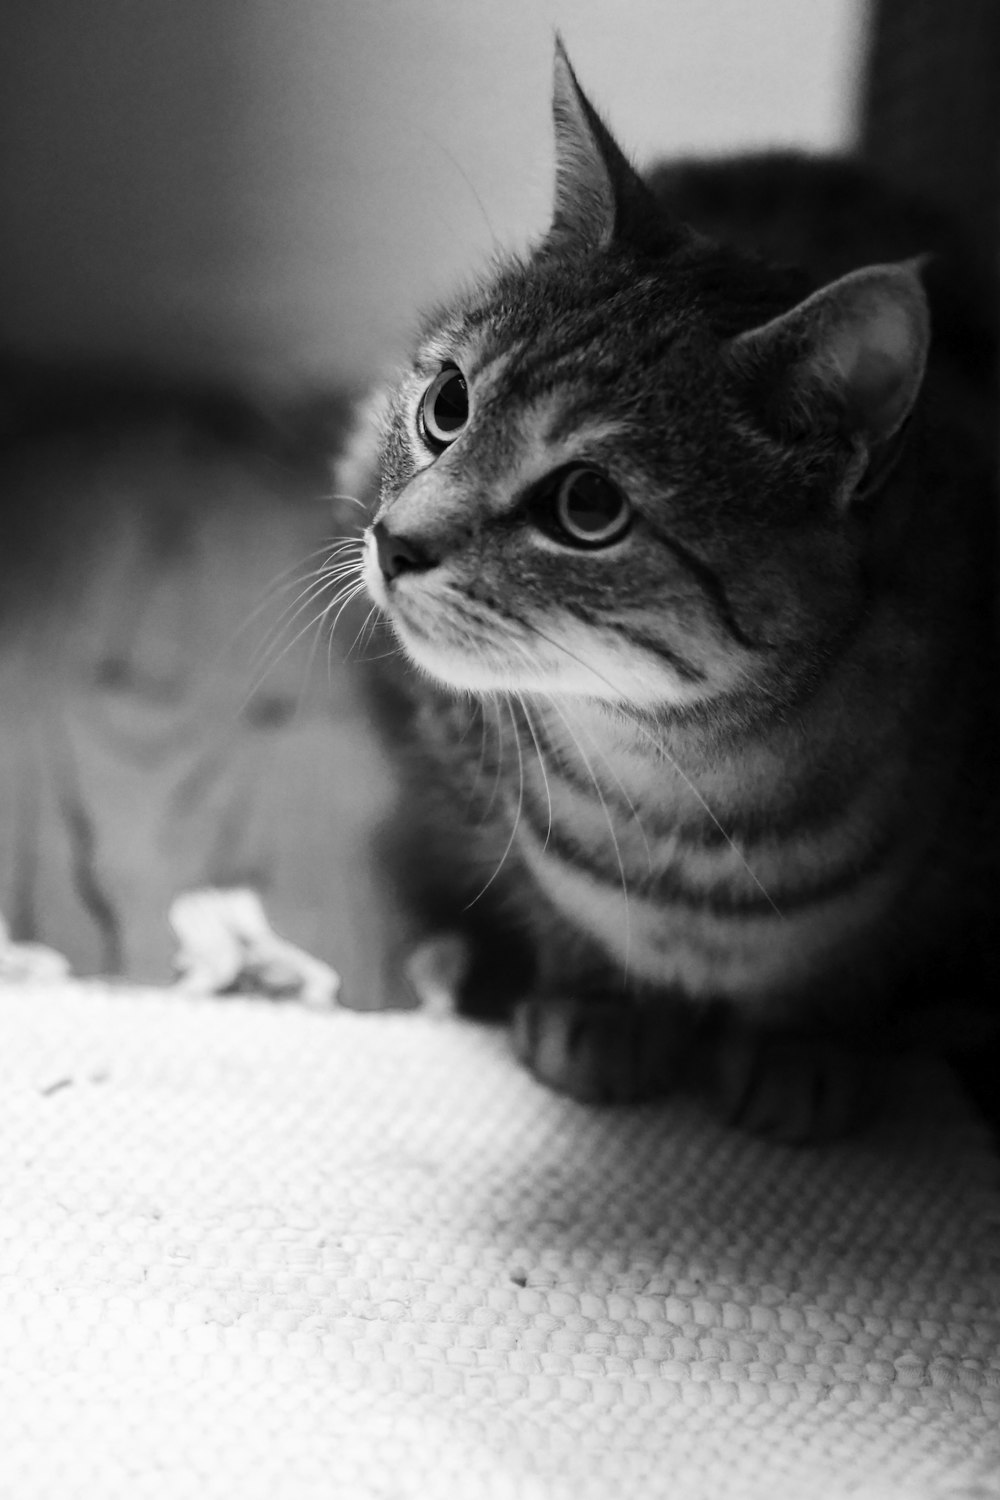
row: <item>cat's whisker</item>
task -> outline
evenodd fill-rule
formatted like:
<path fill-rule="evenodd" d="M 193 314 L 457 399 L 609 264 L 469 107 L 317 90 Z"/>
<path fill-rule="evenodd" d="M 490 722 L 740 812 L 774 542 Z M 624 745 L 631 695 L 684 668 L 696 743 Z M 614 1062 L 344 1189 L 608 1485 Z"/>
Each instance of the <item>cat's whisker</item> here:
<path fill-rule="evenodd" d="M 722 837 L 740 861 L 746 872 L 778 918 L 783 914 L 750 865 L 743 852 L 721 822 L 701 792 L 664 743 L 649 732 L 642 720 L 627 711 L 627 706 L 622 705 L 631 723 L 647 742 L 663 756 L 687 787 Z M 595 668 L 532 622 L 530 628 L 550 645 L 581 665 L 611 691 L 615 698 L 619 696 L 614 683 Z"/>
<path fill-rule="evenodd" d="M 377 605 L 371 605 L 345 656 L 345 660 L 349 659 L 352 653 L 357 649 L 359 656 L 366 651 L 367 644 L 379 622 Z M 364 592 L 363 584 L 360 592 Z"/>
<path fill-rule="evenodd" d="M 356 584 L 353 593 L 348 591 L 344 597 L 339 591 L 331 602 L 325 605 L 319 620 L 321 628 L 329 619 L 331 612 L 336 608 L 336 613 L 327 631 L 327 682 L 332 685 L 332 645 L 336 626 L 344 610 L 357 595 L 364 590 L 363 580 L 359 574 L 360 563 L 357 558 L 337 565 L 329 571 L 330 580 L 339 582 L 345 579 L 348 590 L 352 581 Z M 305 686 L 308 681 L 320 637 L 320 630 L 317 630 L 309 655 L 306 668 Z"/>
<path fill-rule="evenodd" d="M 300 640 L 324 621 L 333 605 L 325 605 L 302 627 L 295 634 L 276 655 L 272 653 L 270 657 L 259 669 L 255 680 L 247 694 L 244 705 L 251 700 L 267 678 L 286 657 Z M 298 618 L 310 603 L 315 603 L 325 589 L 319 588 L 300 608 L 293 619 Z M 315 645 L 311 650 L 307 665 L 310 666 L 315 654 Z M 356 588 L 361 589 L 360 583 Z"/>
<path fill-rule="evenodd" d="M 524 693 L 518 693 L 517 697 L 534 747 L 538 764 L 542 777 L 546 796 L 547 808 L 547 825 L 545 837 L 543 844 L 543 851 L 547 849 L 552 832 L 553 812 L 550 785 L 541 746 L 533 724 L 526 697 Z"/>
<path fill-rule="evenodd" d="M 237 642 L 261 615 L 268 610 L 286 589 L 294 588 L 298 584 L 304 584 L 323 573 L 326 566 L 325 562 L 310 572 L 302 575 L 301 569 L 318 557 L 329 558 L 332 543 L 324 543 L 279 572 L 268 582 L 259 600 L 234 629 L 217 654 L 216 665 L 234 648 Z"/>
<path fill-rule="evenodd" d="M 280 593 L 283 588 L 293 587 L 297 584 L 302 585 L 300 591 L 281 612 L 271 626 L 270 631 L 264 642 L 256 649 L 251 660 L 251 665 L 260 659 L 280 636 L 282 632 L 297 616 L 296 606 L 304 599 L 306 608 L 310 597 L 317 597 L 327 583 L 334 581 L 353 565 L 341 561 L 330 567 L 330 556 L 328 552 L 323 564 L 307 573 L 285 582 L 257 607 L 250 619 L 260 614 L 272 601 L 275 592 Z"/>
<path fill-rule="evenodd" d="M 365 593 L 363 580 L 355 578 L 347 580 L 326 610 L 328 616 L 335 610 L 329 631 L 331 643 L 334 638 L 341 618 L 350 605 Z M 360 628 L 351 645 L 344 655 L 345 662 L 361 634 Z M 366 616 L 366 622 L 377 607 L 372 605 Z"/>
<path fill-rule="evenodd" d="M 398 645 L 386 652 L 380 653 L 374 655 L 366 652 L 365 659 L 368 662 L 377 662 L 404 657 L 404 652 L 402 647 Z"/>
<path fill-rule="evenodd" d="M 503 767 L 504 750 L 503 727 L 499 705 L 499 693 L 489 693 L 487 698 L 493 710 L 496 727 L 497 745 L 494 783 L 491 791 L 489 800 L 481 816 L 481 822 L 485 823 L 493 809 L 499 790 Z"/>
<path fill-rule="evenodd" d="M 337 575 L 339 580 L 344 580 L 341 589 L 328 604 L 324 606 L 319 622 L 321 629 L 327 625 L 327 649 L 326 656 L 328 685 L 332 685 L 333 676 L 332 661 L 332 650 L 336 627 L 344 611 L 354 599 L 364 592 L 364 583 L 358 572 L 358 564 L 351 564 L 340 569 Z M 309 654 L 307 673 L 311 668 L 318 645 L 320 634 L 318 630 Z M 330 615 L 335 609 L 336 612 L 331 622 Z"/>
<path fill-rule="evenodd" d="M 346 492 L 331 491 L 324 493 L 323 497 L 325 501 L 332 503 L 341 502 L 346 502 L 356 506 L 363 511 L 367 511 L 370 508 L 358 497 Z"/>
<path fill-rule="evenodd" d="M 337 579 L 322 578 L 311 583 L 284 612 L 252 655 L 249 665 L 251 671 L 263 670 L 266 675 L 289 647 L 279 650 L 284 635 L 293 628 L 297 620 L 330 589 L 336 587 Z M 296 636 L 290 644 L 300 637 Z"/>
<path fill-rule="evenodd" d="M 518 761 L 518 797 L 513 826 L 497 867 L 481 889 L 465 906 L 466 911 L 476 904 L 486 893 L 500 875 L 513 846 L 516 838 L 523 809 L 524 781 L 524 772 L 523 755 L 515 717 L 510 698 L 505 695 L 503 700 L 508 712 L 513 730 Z"/>
<path fill-rule="evenodd" d="M 357 566 L 348 570 L 345 583 L 327 609 L 327 617 L 336 610 L 327 632 L 326 666 L 328 686 L 333 687 L 333 647 L 338 625 L 343 614 L 357 598 L 366 593 L 364 583 Z M 366 623 L 376 608 L 373 604 L 366 617 Z M 341 657 L 344 662 L 348 660 L 351 648 Z M 351 585 L 353 581 L 354 586 L 352 591 Z"/>
<path fill-rule="evenodd" d="M 487 727 L 485 715 L 485 695 L 478 700 L 479 712 L 470 717 L 470 725 L 473 721 L 478 724 L 480 735 L 480 742 L 479 755 L 469 797 L 470 804 L 475 798 L 484 769 L 488 744 Z"/>
<path fill-rule="evenodd" d="M 451 150 L 439 137 L 425 129 L 420 132 L 449 160 L 468 188 L 479 209 L 491 237 L 495 253 L 501 251 L 501 245 L 481 197 L 471 179 Z"/>
<path fill-rule="evenodd" d="M 642 841 L 646 856 L 648 870 L 652 871 L 652 854 L 646 833 L 634 803 L 622 781 L 615 771 L 608 755 L 601 751 L 591 734 L 587 733 L 587 738 L 593 753 L 599 757 L 605 769 L 620 793 L 628 809 Z M 524 647 L 520 645 L 519 650 L 529 666 L 533 666 L 530 656 Z M 555 710 L 559 712 L 552 693 L 545 693 L 546 699 Z M 578 724 L 580 731 L 585 732 L 583 724 Z M 559 714 L 565 725 L 566 721 L 565 715 Z M 579 751 L 579 744 L 573 736 Z M 529 729 L 534 733 L 529 721 Z"/>
<path fill-rule="evenodd" d="M 642 841 L 649 872 L 652 873 L 653 865 L 652 853 L 644 826 L 630 794 L 615 770 L 609 755 L 601 750 L 590 733 L 585 729 L 584 725 L 579 723 L 578 727 L 586 736 L 593 753 L 600 758 L 604 768 L 620 793 L 627 807 Z"/>
<path fill-rule="evenodd" d="M 323 624 L 326 618 L 325 608 L 315 622 L 316 627 L 309 648 L 304 666 L 300 675 L 300 682 L 296 704 L 296 714 L 301 710 L 309 689 L 313 666 L 322 633 Z"/>
<path fill-rule="evenodd" d="M 621 852 L 612 817 L 598 779 L 572 725 L 554 695 L 549 695 L 549 702 L 563 723 L 575 746 L 594 788 L 602 809 L 611 839 L 620 875 L 624 906 L 625 934 L 624 978 L 627 983 L 631 950 L 631 919 L 628 884 Z"/>

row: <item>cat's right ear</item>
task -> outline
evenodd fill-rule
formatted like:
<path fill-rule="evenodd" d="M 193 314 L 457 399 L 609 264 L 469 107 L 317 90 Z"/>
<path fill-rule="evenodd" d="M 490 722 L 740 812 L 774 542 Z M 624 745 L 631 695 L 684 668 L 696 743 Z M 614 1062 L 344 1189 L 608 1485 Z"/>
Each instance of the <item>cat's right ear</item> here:
<path fill-rule="evenodd" d="M 613 243 L 647 244 L 653 239 L 661 243 L 665 237 L 662 216 L 645 184 L 635 171 L 579 85 L 559 34 L 555 39 L 553 102 L 556 154 L 555 211 L 546 244 L 556 248 L 583 251 L 607 250 Z"/>

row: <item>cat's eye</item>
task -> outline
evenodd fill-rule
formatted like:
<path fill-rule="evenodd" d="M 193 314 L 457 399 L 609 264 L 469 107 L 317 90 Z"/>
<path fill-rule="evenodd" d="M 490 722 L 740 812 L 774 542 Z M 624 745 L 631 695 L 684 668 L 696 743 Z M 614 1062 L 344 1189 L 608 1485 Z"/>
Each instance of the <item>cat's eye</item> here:
<path fill-rule="evenodd" d="M 561 532 L 573 542 L 581 546 L 598 547 L 609 545 L 623 536 L 631 521 L 631 507 L 626 497 L 605 475 L 591 468 L 578 467 L 569 470 L 560 480 L 553 499 L 554 518 Z"/>
<path fill-rule="evenodd" d="M 453 364 L 443 368 L 430 384 L 421 399 L 419 417 L 422 434 L 429 445 L 439 451 L 454 441 L 465 427 L 469 414 L 469 401 L 467 383 L 460 370 Z"/>

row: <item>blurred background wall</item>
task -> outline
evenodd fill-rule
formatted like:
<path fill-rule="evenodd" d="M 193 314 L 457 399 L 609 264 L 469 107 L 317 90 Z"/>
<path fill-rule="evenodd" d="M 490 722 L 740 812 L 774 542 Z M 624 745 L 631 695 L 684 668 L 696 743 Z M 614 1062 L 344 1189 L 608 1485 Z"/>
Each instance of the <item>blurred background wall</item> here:
<path fill-rule="evenodd" d="M 494 242 L 516 246 L 546 222 L 551 168 L 548 102 L 552 28 L 560 26 L 582 80 L 639 160 L 659 154 L 780 143 L 826 148 L 849 139 L 864 0 L 454 0 L 43 0 L 2 6 L 0 39 L 0 344 L 39 356 L 131 356 L 150 366 L 292 388 L 313 381 L 358 383 L 400 343 L 415 308 L 469 271 Z"/>

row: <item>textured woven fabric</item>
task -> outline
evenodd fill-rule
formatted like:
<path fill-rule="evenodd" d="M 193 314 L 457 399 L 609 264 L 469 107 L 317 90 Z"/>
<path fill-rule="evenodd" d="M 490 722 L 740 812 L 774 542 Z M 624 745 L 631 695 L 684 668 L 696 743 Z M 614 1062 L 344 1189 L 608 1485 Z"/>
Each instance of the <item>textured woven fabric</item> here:
<path fill-rule="evenodd" d="M 497 1032 L 418 1014 L 359 1014 L 247 999 L 212 999 L 60 981 L 0 986 L 4 1040 L 0 1062 L 0 1495 L 16 1500 L 65 1496 L 387 1500 L 570 1500 L 822 1500 L 1000 1496 L 1000 1322 L 997 1171 L 985 1135 L 942 1075 L 916 1066 L 902 1080 L 889 1120 L 864 1138 L 815 1153 L 768 1147 L 720 1130 L 693 1107 L 596 1111 L 550 1095 L 513 1065 Z"/>

